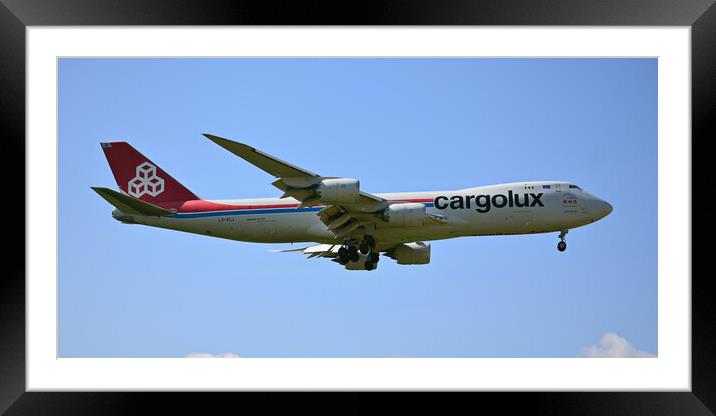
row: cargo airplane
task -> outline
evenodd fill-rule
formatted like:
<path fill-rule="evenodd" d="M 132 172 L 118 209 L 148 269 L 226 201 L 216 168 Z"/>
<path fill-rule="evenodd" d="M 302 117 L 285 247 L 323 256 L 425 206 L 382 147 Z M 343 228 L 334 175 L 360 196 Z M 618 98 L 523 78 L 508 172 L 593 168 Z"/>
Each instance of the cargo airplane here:
<path fill-rule="evenodd" d="M 508 235 L 559 232 L 557 249 L 561 252 L 566 249 L 565 237 L 569 229 L 583 226 L 604 218 L 613 210 L 610 204 L 571 183 L 558 181 L 536 181 L 493 185 L 449 191 L 373 194 L 362 191 L 359 179 L 323 176 L 293 165 L 245 144 L 204 133 L 211 141 L 277 178 L 272 184 L 284 193 L 278 198 L 223 200 L 202 200 L 126 142 L 100 143 L 121 192 L 99 187 L 91 188 L 114 207 L 112 216 L 123 223 L 146 225 L 234 240 L 262 243 L 283 243 L 310 242 L 319 244 L 284 251 L 302 252 L 310 257 L 329 258 L 351 270 L 373 270 L 378 266 L 380 252 L 400 264 L 428 264 L 431 253 L 429 241 L 469 236 Z"/>

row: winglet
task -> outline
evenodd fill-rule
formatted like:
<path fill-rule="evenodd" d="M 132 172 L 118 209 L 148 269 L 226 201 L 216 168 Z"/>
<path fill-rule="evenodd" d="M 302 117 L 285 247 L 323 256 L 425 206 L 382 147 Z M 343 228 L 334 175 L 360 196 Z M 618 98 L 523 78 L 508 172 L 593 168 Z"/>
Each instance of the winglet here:
<path fill-rule="evenodd" d="M 90 187 L 104 199 L 119 210 L 125 213 L 152 216 L 165 216 L 174 214 L 175 213 L 152 204 L 119 192 L 107 188 L 97 187 Z"/>

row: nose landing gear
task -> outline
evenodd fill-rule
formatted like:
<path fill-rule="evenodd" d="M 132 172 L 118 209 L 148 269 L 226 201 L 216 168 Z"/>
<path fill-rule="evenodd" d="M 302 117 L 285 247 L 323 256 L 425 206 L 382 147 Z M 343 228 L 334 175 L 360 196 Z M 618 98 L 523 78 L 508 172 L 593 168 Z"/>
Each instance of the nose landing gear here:
<path fill-rule="evenodd" d="M 560 241 L 557 246 L 558 251 L 563 252 L 566 250 L 567 246 L 565 239 L 566 235 L 567 234 L 569 230 L 562 230 L 559 235 Z"/>

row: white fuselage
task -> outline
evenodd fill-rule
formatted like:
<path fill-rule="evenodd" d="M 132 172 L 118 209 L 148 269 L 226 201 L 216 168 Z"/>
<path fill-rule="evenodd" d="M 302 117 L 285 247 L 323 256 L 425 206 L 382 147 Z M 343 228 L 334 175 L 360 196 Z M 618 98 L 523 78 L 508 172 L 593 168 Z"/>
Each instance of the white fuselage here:
<path fill-rule="evenodd" d="M 374 194 L 390 201 L 417 202 L 425 204 L 428 213 L 440 215 L 447 221 L 443 224 L 428 222 L 421 226 L 399 227 L 379 221 L 374 232 L 375 240 L 381 245 L 418 241 L 436 240 L 466 236 L 527 234 L 562 231 L 589 224 L 606 216 L 612 209 L 608 203 L 566 182 L 542 181 L 493 185 L 452 191 Z M 291 198 L 236 199 L 210 202 L 225 205 L 226 209 L 192 212 L 177 212 L 174 216 L 160 217 L 129 215 L 115 209 L 113 216 L 123 221 L 241 241 L 267 243 L 309 242 L 340 243 L 316 215 L 324 206 L 298 208 L 299 201 Z"/>

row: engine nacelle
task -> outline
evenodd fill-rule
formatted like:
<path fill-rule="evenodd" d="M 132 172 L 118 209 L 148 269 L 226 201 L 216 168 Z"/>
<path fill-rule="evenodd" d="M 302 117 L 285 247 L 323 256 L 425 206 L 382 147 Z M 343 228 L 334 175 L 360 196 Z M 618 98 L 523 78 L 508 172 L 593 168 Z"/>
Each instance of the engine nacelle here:
<path fill-rule="evenodd" d="M 429 243 L 419 242 L 414 242 L 412 243 L 407 243 L 399 245 L 392 250 L 389 254 L 390 257 L 396 260 L 398 264 L 405 265 L 428 264 L 430 261 L 430 253 L 431 251 Z"/>
<path fill-rule="evenodd" d="M 398 226 L 422 226 L 426 217 L 426 208 L 424 204 L 418 203 L 398 203 L 389 205 L 384 212 L 384 217 L 390 224 Z"/>
<path fill-rule="evenodd" d="M 332 204 L 354 204 L 358 203 L 360 194 L 360 185 L 359 180 L 346 178 L 338 178 L 334 179 L 323 179 L 317 186 L 316 191 L 321 202 Z"/>

